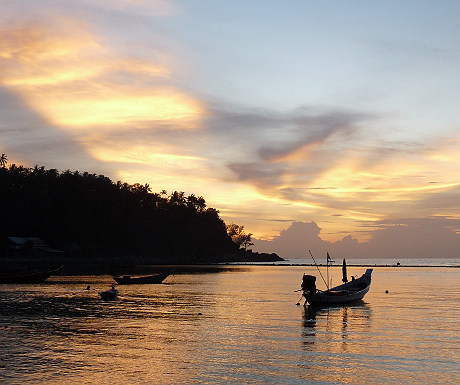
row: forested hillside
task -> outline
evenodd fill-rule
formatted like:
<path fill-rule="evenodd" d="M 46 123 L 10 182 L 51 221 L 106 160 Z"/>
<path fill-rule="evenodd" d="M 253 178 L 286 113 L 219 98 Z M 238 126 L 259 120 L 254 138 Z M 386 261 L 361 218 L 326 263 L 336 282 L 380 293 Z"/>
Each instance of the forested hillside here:
<path fill-rule="evenodd" d="M 217 210 L 206 206 L 205 198 L 176 191 L 168 195 L 165 191 L 154 194 L 147 185 L 114 182 L 102 175 L 67 171 L 63 172 L 42 167 L 28 168 L 14 164 L 0 169 L 0 235 L 3 243 L 8 236 L 39 237 L 50 245 L 72 253 L 101 256 L 111 259 L 132 255 L 144 257 L 149 261 L 164 260 L 187 262 L 196 262 L 213 260 L 238 252 L 239 247 L 227 233 L 224 221 L 220 218 Z"/>

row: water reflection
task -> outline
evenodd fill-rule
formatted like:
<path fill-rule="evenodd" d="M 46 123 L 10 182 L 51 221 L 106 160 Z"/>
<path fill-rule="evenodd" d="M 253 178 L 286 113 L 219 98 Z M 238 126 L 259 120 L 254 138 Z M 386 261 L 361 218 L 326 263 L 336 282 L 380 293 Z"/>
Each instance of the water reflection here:
<path fill-rule="evenodd" d="M 413 270 L 379 269 L 365 302 L 323 309 L 294 306 L 293 291 L 296 287 L 300 269 L 295 267 L 255 267 L 244 271 L 234 270 L 217 274 L 179 274 L 163 285 L 134 285 L 120 288 L 119 302 L 104 303 L 97 294 L 111 285 L 112 277 L 55 277 L 48 283 L 37 285 L 0 285 L 0 384 L 5 385 L 53 385 L 74 383 L 84 385 L 121 385 L 210 383 L 227 385 L 281 383 L 361 384 L 370 379 L 372 383 L 397 385 L 426 383 L 437 385 L 460 382 L 459 361 L 459 284 L 457 271 Z M 427 281 L 432 282 L 431 290 L 427 290 Z"/>
<path fill-rule="evenodd" d="M 317 342 L 317 334 L 321 334 L 321 338 L 333 339 L 339 336 L 342 340 L 342 348 L 346 350 L 346 344 L 349 337 L 349 333 L 356 335 L 356 333 L 368 331 L 371 326 L 371 307 L 367 304 L 363 302 L 357 304 L 323 308 L 317 307 L 305 306 L 302 323 L 302 342 L 306 350 L 313 350 L 312 346 Z"/>
<path fill-rule="evenodd" d="M 136 372 L 141 378 L 155 379 L 158 373 L 171 378 L 171 383 L 179 383 L 180 377 L 191 378 L 196 374 L 199 362 L 195 358 L 198 354 L 201 325 L 206 316 L 200 316 L 204 306 L 209 310 L 218 302 L 207 290 L 200 290 L 199 286 L 183 284 L 179 291 L 177 285 L 139 285 L 124 287 L 117 302 L 102 302 L 97 293 L 110 283 L 110 277 L 87 279 L 80 278 L 69 282 L 61 278 L 59 283 L 15 286 L 11 285 L 0 287 L 0 350 L 2 354 L 0 373 L 4 369 L 12 375 L 4 378 L 0 375 L 0 384 L 13 383 L 14 378 L 20 378 L 22 383 L 26 382 L 51 384 L 60 382 L 48 377 L 47 373 L 55 373 L 56 377 L 65 376 L 69 382 L 69 376 L 78 376 L 77 383 L 109 383 L 105 377 L 111 377 L 112 382 L 120 376 L 129 376 Z M 195 276 L 185 277 L 181 282 L 194 281 Z M 91 283 L 90 290 L 86 290 L 87 282 Z M 137 383 L 135 379 L 127 383 Z"/>

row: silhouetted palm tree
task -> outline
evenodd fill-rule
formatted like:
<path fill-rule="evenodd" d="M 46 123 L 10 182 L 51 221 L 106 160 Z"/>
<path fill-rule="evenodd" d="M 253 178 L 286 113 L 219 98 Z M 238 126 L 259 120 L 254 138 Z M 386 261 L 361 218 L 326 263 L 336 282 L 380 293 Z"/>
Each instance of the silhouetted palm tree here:
<path fill-rule="evenodd" d="M 175 191 L 170 195 L 169 199 L 169 203 L 173 205 L 184 205 L 186 200 L 185 197 L 185 193 L 181 191 Z"/>
<path fill-rule="evenodd" d="M 6 167 L 7 162 L 7 158 L 6 154 L 3 153 L 0 158 L 0 167 Z"/>

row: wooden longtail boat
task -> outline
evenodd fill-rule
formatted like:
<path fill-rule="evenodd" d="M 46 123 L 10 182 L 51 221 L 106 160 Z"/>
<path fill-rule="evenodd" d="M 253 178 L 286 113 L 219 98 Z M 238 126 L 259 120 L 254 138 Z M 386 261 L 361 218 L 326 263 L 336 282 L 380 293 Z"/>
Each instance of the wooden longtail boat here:
<path fill-rule="evenodd" d="M 113 277 L 116 282 L 120 285 L 133 284 L 158 284 L 163 282 L 170 274 L 170 272 L 165 272 L 167 273 L 163 273 L 154 275 L 135 277 L 133 277 L 128 275 L 120 276 L 115 276 Z"/>
<path fill-rule="evenodd" d="M 371 283 L 371 276 L 373 269 L 367 269 L 365 273 L 359 278 L 352 278 L 352 280 L 324 291 L 316 289 L 315 281 L 317 277 L 304 275 L 304 282 L 308 282 L 308 285 L 302 285 L 303 295 L 308 303 L 311 305 L 335 305 L 344 304 L 355 301 L 362 300 L 369 290 Z"/>
<path fill-rule="evenodd" d="M 32 269 L 27 268 L 13 269 L 6 269 L 0 272 L 0 283 L 40 283 L 45 281 L 49 277 L 55 273 L 63 267 L 62 265 L 62 266 L 45 269 L 38 269 L 40 268 Z"/>

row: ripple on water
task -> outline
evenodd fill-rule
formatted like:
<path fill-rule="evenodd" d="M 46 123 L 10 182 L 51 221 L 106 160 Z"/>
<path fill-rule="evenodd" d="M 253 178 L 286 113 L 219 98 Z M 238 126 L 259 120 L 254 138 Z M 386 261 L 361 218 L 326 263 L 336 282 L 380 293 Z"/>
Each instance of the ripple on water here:
<path fill-rule="evenodd" d="M 111 279 L 104 277 L 55 277 L 56 281 L 43 285 L 2 285 L 0 292 L 0 378 L 1 384 L 141 384 L 218 383 L 359 384 L 368 383 L 379 384 L 460 383 L 459 362 L 460 325 L 459 284 L 455 269 L 408 269 L 375 268 L 371 290 L 363 302 L 349 306 L 315 310 L 296 306 L 298 282 L 303 273 L 309 273 L 308 267 L 283 266 L 269 267 L 259 266 L 215 274 L 176 275 L 169 285 L 136 285 L 132 287 L 120 287 L 120 300 L 112 303 L 99 301 L 98 292 L 108 288 Z M 92 290 L 83 290 L 89 283 Z"/>

